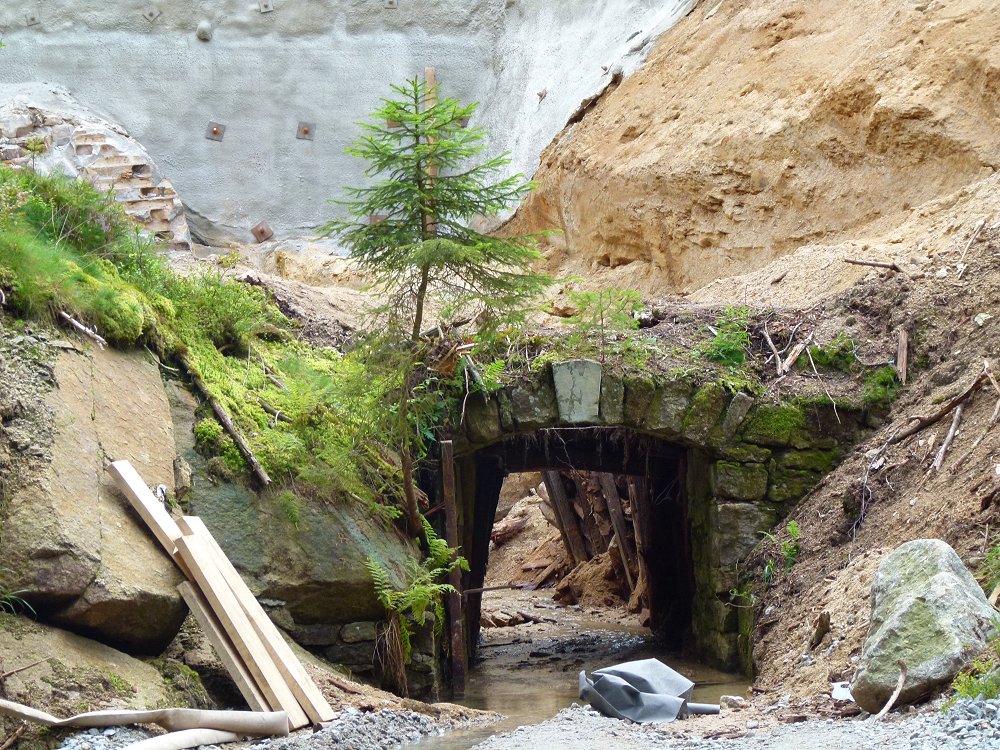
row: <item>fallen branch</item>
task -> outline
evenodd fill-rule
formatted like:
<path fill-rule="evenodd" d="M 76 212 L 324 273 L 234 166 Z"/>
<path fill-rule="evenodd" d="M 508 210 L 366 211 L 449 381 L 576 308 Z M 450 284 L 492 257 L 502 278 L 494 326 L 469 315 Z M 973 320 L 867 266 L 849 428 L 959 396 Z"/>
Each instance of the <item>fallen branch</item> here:
<path fill-rule="evenodd" d="M 291 418 L 284 414 L 278 409 L 268 404 L 258 397 L 257 400 L 262 409 L 267 413 L 274 417 L 274 422 L 281 421 L 287 423 L 292 423 L 293 421 Z"/>
<path fill-rule="evenodd" d="M 70 316 L 70 315 L 63 311 L 59 311 L 59 316 L 76 330 L 96 342 L 100 349 L 108 345 L 106 340 L 95 331 L 88 328 L 84 325 Z"/>
<path fill-rule="evenodd" d="M 329 679 L 339 689 L 350 694 L 359 695 L 364 695 L 363 691 L 354 687 L 343 680 L 331 675 Z"/>
<path fill-rule="evenodd" d="M 861 260 L 857 259 L 844 258 L 843 261 L 849 264 L 863 266 L 867 266 L 891 270 L 897 272 L 901 272 L 901 270 L 897 264 L 874 261 Z"/>
<path fill-rule="evenodd" d="M 956 407 L 950 428 L 936 456 L 931 468 L 934 471 L 940 471 L 946 454 L 950 447 L 953 441 L 959 425 L 966 404 L 963 402 Z"/>
<path fill-rule="evenodd" d="M 775 364 L 778 376 L 782 376 L 782 359 L 767 330 L 767 323 L 765 322 L 763 326 L 763 334 L 765 339 L 775 358 Z"/>
<path fill-rule="evenodd" d="M 0 746 L 0 750 L 8 750 L 15 745 L 18 741 L 25 733 L 28 727 L 28 723 L 22 723 Z"/>
<path fill-rule="evenodd" d="M 888 701 L 879 713 L 872 718 L 872 721 L 879 721 L 892 709 L 902 691 L 907 675 L 907 667 L 905 661 L 899 659 L 898 664 L 900 668 L 900 675 L 895 689 Z"/>
<path fill-rule="evenodd" d="M 910 417 L 914 424 L 891 437 L 886 445 L 894 445 L 921 431 L 927 427 L 937 422 L 971 397 L 976 390 L 987 380 L 987 372 L 985 369 L 963 392 L 950 401 L 936 413 L 928 417 L 916 416 Z"/>
<path fill-rule="evenodd" d="M 252 451 L 245 439 L 234 424 L 223 406 L 219 403 L 199 376 L 195 374 L 196 370 L 185 356 L 180 360 L 191 377 L 193 383 L 202 396 L 210 406 L 218 421 L 233 440 L 238 449 L 262 485 L 266 486 L 271 483 L 271 479 L 262 465 Z"/>

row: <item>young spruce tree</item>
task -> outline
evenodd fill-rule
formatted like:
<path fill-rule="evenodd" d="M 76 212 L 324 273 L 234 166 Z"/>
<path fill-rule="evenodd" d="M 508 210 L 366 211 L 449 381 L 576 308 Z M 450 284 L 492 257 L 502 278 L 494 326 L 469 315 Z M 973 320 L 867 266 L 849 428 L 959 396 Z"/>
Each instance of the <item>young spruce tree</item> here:
<path fill-rule="evenodd" d="M 546 276 L 532 271 L 532 264 L 540 258 L 534 237 L 498 237 L 480 233 L 469 226 L 475 218 L 495 216 L 520 202 L 535 186 L 521 175 L 501 177 L 509 156 L 483 157 L 485 131 L 467 125 L 478 104 L 462 105 L 456 98 L 439 98 L 436 86 L 415 77 L 401 86 L 394 85 L 395 99 L 385 99 L 348 153 L 368 161 L 368 186 L 346 188 L 347 200 L 332 201 L 346 208 L 350 218 L 333 220 L 321 228 L 323 236 L 336 236 L 346 245 L 353 260 L 373 277 L 374 285 L 385 303 L 379 308 L 381 328 L 407 351 L 398 415 L 401 432 L 401 452 L 407 521 L 412 534 L 419 535 L 421 528 L 412 475 L 413 469 L 407 413 L 413 389 L 412 370 L 419 356 L 420 340 L 430 298 L 443 316 L 473 315 L 483 327 L 517 314 L 552 281 Z"/>

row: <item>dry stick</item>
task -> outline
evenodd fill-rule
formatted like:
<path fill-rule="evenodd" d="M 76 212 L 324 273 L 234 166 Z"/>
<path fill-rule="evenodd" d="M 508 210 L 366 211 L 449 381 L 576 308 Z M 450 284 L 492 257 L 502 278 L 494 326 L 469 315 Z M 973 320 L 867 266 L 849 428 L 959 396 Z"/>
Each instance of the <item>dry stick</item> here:
<path fill-rule="evenodd" d="M 2 682 L 8 678 L 19 673 L 39 665 L 47 661 L 53 657 L 47 657 L 32 663 L 7 672 L 0 674 L 0 682 Z"/>
<path fill-rule="evenodd" d="M 782 374 L 782 359 L 767 330 L 767 323 L 765 322 L 763 326 L 763 335 L 769 347 L 774 355 L 777 374 L 780 378 Z"/>
<path fill-rule="evenodd" d="M 895 689 L 888 701 L 879 713 L 872 718 L 873 721 L 879 721 L 889 712 L 894 705 L 902 691 L 907 675 L 907 667 L 905 661 L 899 659 L 898 664 L 900 668 L 900 675 Z"/>
<path fill-rule="evenodd" d="M 258 397 L 257 400 L 262 409 L 267 413 L 274 417 L 275 422 L 280 421 L 287 423 L 292 423 L 293 421 L 291 418 L 284 414 L 279 410 L 264 401 Z"/>
<path fill-rule="evenodd" d="M 838 424 L 842 423 L 838 413 L 836 403 L 819 374 L 810 352 L 807 347 L 806 351 L 813 371 L 831 402 Z"/>
<path fill-rule="evenodd" d="M 191 377 L 194 384 L 203 397 L 209 404 L 218 421 L 230 436 L 262 485 L 267 486 L 271 483 L 271 479 L 252 451 L 249 445 L 234 424 L 225 409 L 215 398 L 199 376 L 195 374 L 195 370 L 185 355 L 180 360 Z"/>
<path fill-rule="evenodd" d="M 106 340 L 94 331 L 88 328 L 78 321 L 73 318 L 64 311 L 59 311 L 59 316 L 76 330 L 95 341 L 101 349 L 108 345 Z"/>
<path fill-rule="evenodd" d="M 27 731 L 28 725 L 27 723 L 22 723 L 15 732 L 6 739 L 0 746 L 0 750 L 8 750 L 15 745 L 22 735 Z"/>
<path fill-rule="evenodd" d="M 898 331 L 898 341 L 896 367 L 897 375 L 902 385 L 906 385 L 907 380 L 909 335 L 905 329 L 901 328 Z"/>
<path fill-rule="evenodd" d="M 946 436 L 936 456 L 931 468 L 932 471 L 940 471 L 946 454 L 952 443 L 958 428 L 966 404 L 963 402 L 956 407 L 952 423 Z"/>
<path fill-rule="evenodd" d="M 976 225 L 971 236 L 962 253 L 958 263 L 960 267 L 958 278 L 961 278 L 964 273 L 965 269 L 964 261 L 970 248 L 977 238 L 984 227 L 986 219 L 984 216 Z"/>
<path fill-rule="evenodd" d="M 967 452 L 960 457 L 950 469 L 951 474 L 957 473 L 960 468 L 982 442 L 1000 418 L 1000 399 L 998 399 L 991 417 L 988 424 L 982 433 L 973 443 Z"/>
<path fill-rule="evenodd" d="M 848 264 L 888 269 L 899 273 L 901 270 L 897 264 L 874 261 L 870 261 L 855 259 L 844 258 L 843 261 Z"/>
<path fill-rule="evenodd" d="M 894 445 L 937 422 L 958 406 L 966 401 L 987 379 L 987 372 L 983 371 L 967 389 L 954 398 L 937 412 L 929 417 L 915 416 L 910 417 L 914 424 L 891 437 L 886 445 Z"/>

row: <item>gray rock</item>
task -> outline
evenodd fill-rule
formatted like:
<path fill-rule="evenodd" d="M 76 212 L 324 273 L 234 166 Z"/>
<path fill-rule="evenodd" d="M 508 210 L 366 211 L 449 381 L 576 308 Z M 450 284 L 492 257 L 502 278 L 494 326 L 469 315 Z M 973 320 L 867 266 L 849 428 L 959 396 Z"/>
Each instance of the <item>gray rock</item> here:
<path fill-rule="evenodd" d="M 552 367 L 554 385 L 560 421 L 567 424 L 591 424 L 599 422 L 602 379 L 602 368 L 600 363 L 592 360 L 581 359 L 555 363 Z"/>
<path fill-rule="evenodd" d="M 915 701 L 951 680 L 972 657 L 983 648 L 994 631 L 994 612 L 977 583 L 952 548 L 940 539 L 924 539 L 905 543 L 888 555 L 880 564 L 872 589 L 872 610 L 871 623 L 851 689 L 856 702 L 864 709 L 873 712 L 880 710 L 894 690 L 900 673 L 899 660 L 906 661 L 908 673 L 899 701 L 901 705 Z"/>

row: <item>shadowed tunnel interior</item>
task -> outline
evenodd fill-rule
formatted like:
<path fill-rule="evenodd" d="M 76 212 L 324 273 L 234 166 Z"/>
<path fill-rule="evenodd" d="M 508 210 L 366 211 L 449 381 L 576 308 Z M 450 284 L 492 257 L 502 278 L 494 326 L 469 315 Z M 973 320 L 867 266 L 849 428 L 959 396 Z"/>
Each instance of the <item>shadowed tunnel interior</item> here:
<path fill-rule="evenodd" d="M 463 545 L 472 568 L 463 580 L 463 589 L 482 588 L 487 569 L 490 537 L 501 488 L 507 474 L 545 470 L 602 472 L 616 475 L 630 500 L 637 542 L 648 574 L 649 620 L 651 628 L 662 634 L 668 647 L 681 648 L 690 645 L 692 599 L 694 590 L 691 527 L 688 516 L 688 449 L 622 428 L 590 428 L 551 428 L 512 437 L 457 459 L 459 506 L 467 513 L 463 521 Z M 478 637 L 482 594 L 469 594 L 465 603 L 466 631 L 473 654 Z"/>

